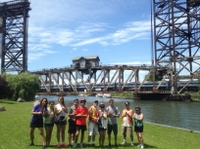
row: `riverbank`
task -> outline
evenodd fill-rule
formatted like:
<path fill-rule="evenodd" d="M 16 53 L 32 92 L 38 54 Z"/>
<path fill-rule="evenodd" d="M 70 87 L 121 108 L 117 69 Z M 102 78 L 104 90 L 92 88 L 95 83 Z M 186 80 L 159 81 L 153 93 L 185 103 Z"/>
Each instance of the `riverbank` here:
<path fill-rule="evenodd" d="M 192 101 L 195 102 L 200 102 L 200 94 L 198 92 L 196 93 L 191 94 Z"/>
<path fill-rule="evenodd" d="M 0 100 L 0 105 L 5 107 L 7 111 L 0 112 L 0 121 L 1 119 L 0 126 L 0 145 L 1 143 L 0 149 L 9 149 L 13 148 L 27 149 L 27 146 L 30 142 L 29 137 L 29 123 L 31 116 L 30 112 L 33 106 L 33 102 L 16 102 L 10 101 Z M 144 132 L 143 135 L 145 144 L 145 148 L 171 149 L 172 148 L 177 149 L 181 148 L 188 149 L 194 148 L 196 149 L 200 147 L 200 135 L 192 131 L 182 130 L 175 128 L 171 128 L 145 122 Z M 130 144 L 126 144 L 125 146 L 121 145 L 122 140 L 123 142 L 121 131 L 121 119 L 118 119 L 118 127 L 119 131 L 118 138 L 118 142 L 119 146 L 118 149 L 137 149 L 138 142 L 135 133 L 134 134 L 135 146 L 130 148 Z M 35 146 L 29 147 L 29 149 L 36 149 L 41 148 L 41 142 L 38 131 L 36 129 L 35 134 Z M 56 127 L 54 127 L 51 144 L 56 145 L 57 141 L 56 140 Z M 88 142 L 87 141 L 87 131 L 85 135 L 84 143 Z M 108 144 L 107 139 L 107 135 L 106 137 L 105 147 L 106 149 Z M 96 145 L 98 145 L 98 138 L 97 136 L 96 141 Z M 130 143 L 129 137 L 127 137 L 127 142 Z M 66 142 L 68 137 L 66 130 Z M 54 146 L 47 148 L 56 148 Z"/>

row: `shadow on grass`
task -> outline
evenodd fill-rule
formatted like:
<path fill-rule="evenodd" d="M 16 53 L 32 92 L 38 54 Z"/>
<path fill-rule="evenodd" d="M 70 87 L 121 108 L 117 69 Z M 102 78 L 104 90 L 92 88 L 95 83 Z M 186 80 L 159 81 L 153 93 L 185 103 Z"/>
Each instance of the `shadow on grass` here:
<path fill-rule="evenodd" d="M 123 148 L 130 148 L 131 147 L 130 144 L 126 143 L 128 144 L 123 145 L 119 144 L 118 147 Z M 147 144 L 144 144 L 144 148 L 146 149 L 147 148 L 151 149 L 149 148 L 156 148 L 158 147 Z M 139 144 L 138 143 L 134 143 L 134 147 L 138 148 L 139 149 L 141 148 L 137 147 Z M 113 148 L 115 148 L 114 146 Z"/>
<path fill-rule="evenodd" d="M 94 146 L 88 146 L 85 144 L 84 143 L 84 148 L 87 149 L 116 149 L 121 148 L 125 149 L 128 148 L 126 149 L 132 148 L 136 148 L 140 149 L 138 146 L 137 148 L 138 144 L 137 142 L 134 146 L 135 147 L 130 146 L 130 144 L 126 143 L 128 144 L 124 145 L 118 144 L 118 147 L 114 147 L 116 146 L 113 144 L 111 146 L 105 145 L 102 147 L 97 146 L 93 147 Z M 155 148 L 154 149 L 158 147 L 147 144 L 144 144 L 144 148 L 148 148 L 150 149 L 153 148 L 151 149 Z M 78 144 L 76 148 L 79 148 L 79 146 Z M 73 147 L 68 147 L 71 148 Z"/>
<path fill-rule="evenodd" d="M 16 104 L 16 102 L 14 101 L 4 100 L 0 100 L 0 103 L 9 104 Z"/>
<path fill-rule="evenodd" d="M 144 144 L 144 148 L 158 148 L 156 146 L 148 145 L 149 144 Z"/>
<path fill-rule="evenodd" d="M 134 147 L 132 147 L 128 144 L 124 145 L 119 144 L 118 147 L 115 147 L 115 145 L 111 145 L 111 146 L 106 145 L 102 147 L 97 146 L 93 147 L 94 146 L 87 146 L 86 144 L 82 144 L 84 145 L 84 149 L 110 149 L 125 148 L 123 149 L 130 148 L 136 148 L 141 149 L 136 146 L 139 144 L 135 144 Z M 147 148 L 151 149 L 149 148 L 157 148 L 156 146 L 148 145 L 149 144 L 144 144 L 144 148 L 146 149 Z M 57 149 L 57 145 L 49 145 L 51 146 L 46 146 L 45 149 L 49 149 L 47 148 L 52 149 Z M 35 145 L 33 146 L 38 147 L 42 148 L 42 145 Z M 77 147 L 74 148 L 76 149 L 80 148 L 78 144 Z M 68 148 L 72 148 L 74 147 L 68 146 Z M 62 146 L 61 148 L 63 148 Z"/>
<path fill-rule="evenodd" d="M 48 145 L 50 146 L 46 146 L 45 149 L 49 149 L 47 148 L 52 149 L 57 149 L 57 146 L 55 145 Z M 40 148 L 38 147 L 42 148 L 44 146 L 42 145 L 36 145 L 36 144 L 30 147 L 35 147 Z M 61 146 L 60 148 L 62 148 Z M 28 145 L 28 147 L 29 147 L 29 146 Z"/>

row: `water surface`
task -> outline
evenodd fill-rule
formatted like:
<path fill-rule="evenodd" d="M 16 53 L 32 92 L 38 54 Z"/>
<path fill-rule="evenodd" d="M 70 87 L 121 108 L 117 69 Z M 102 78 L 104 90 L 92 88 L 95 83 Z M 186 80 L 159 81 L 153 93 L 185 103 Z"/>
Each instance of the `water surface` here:
<path fill-rule="evenodd" d="M 130 103 L 130 107 L 134 109 L 135 106 L 140 106 L 143 113 L 144 113 L 145 117 L 144 121 L 155 123 L 167 125 L 196 131 L 200 131 L 200 102 L 193 102 L 173 101 L 169 101 L 149 100 L 141 100 L 127 99 L 113 98 L 115 102 L 115 104 L 120 110 L 121 111 L 125 108 L 124 105 L 124 101 L 128 100 Z M 87 102 L 86 105 L 87 107 L 91 105 L 96 98 L 100 101 L 98 102 L 103 102 L 107 107 L 109 104 L 108 102 L 109 98 L 98 98 L 91 96 L 88 97 L 86 97 Z M 73 103 L 73 100 L 76 98 L 80 99 L 83 97 L 77 96 L 64 96 L 65 100 L 65 102 L 69 108 Z M 58 96 L 39 96 L 38 99 L 42 99 L 40 98 L 45 97 L 49 100 L 48 101 L 52 100 L 56 102 L 57 103 Z"/>

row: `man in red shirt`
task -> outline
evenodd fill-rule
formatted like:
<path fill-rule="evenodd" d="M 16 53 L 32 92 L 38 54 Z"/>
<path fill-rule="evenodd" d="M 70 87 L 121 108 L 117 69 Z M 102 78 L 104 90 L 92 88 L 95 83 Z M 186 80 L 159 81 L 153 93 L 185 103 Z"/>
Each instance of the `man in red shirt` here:
<path fill-rule="evenodd" d="M 76 120 L 75 119 L 76 127 L 76 131 L 74 143 L 73 147 L 76 147 L 77 145 L 77 143 L 80 130 L 81 132 L 81 136 L 80 145 L 81 149 L 83 147 L 83 143 L 82 145 L 84 138 L 84 133 L 86 129 L 86 121 L 88 114 L 88 109 L 85 107 L 86 99 L 82 98 L 80 101 L 80 105 L 76 110 L 75 114 Z"/>

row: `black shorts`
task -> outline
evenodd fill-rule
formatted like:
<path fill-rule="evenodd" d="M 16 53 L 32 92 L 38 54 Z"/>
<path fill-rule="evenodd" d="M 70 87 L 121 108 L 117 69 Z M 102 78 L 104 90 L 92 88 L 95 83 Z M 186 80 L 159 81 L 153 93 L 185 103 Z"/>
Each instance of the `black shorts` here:
<path fill-rule="evenodd" d="M 72 134 L 76 132 L 76 124 L 74 120 L 70 119 L 68 121 L 69 126 L 68 131 L 69 134 Z"/>
<path fill-rule="evenodd" d="M 136 126 L 134 128 L 135 133 L 136 132 L 143 132 L 143 126 L 138 126 L 140 127 Z"/>
<path fill-rule="evenodd" d="M 107 131 L 105 130 L 107 129 L 98 127 L 98 131 L 100 132 L 103 131 Z"/>
<path fill-rule="evenodd" d="M 39 128 L 43 127 L 43 121 L 33 121 L 35 122 L 30 122 L 30 128 Z"/>
<path fill-rule="evenodd" d="M 49 128 L 54 126 L 54 124 L 45 124 L 45 128 Z"/>
<path fill-rule="evenodd" d="M 86 127 L 86 125 L 76 125 L 76 131 L 80 131 L 80 129 L 83 133 L 87 128 Z"/>
<path fill-rule="evenodd" d="M 58 125 L 66 125 L 67 123 L 67 121 L 65 120 L 63 121 L 55 121 L 55 124 Z"/>
<path fill-rule="evenodd" d="M 113 130 L 114 135 L 117 135 L 118 133 L 118 128 L 117 124 L 113 125 L 108 125 L 110 124 L 107 125 L 108 131 L 107 129 L 107 134 L 110 135 Z"/>

